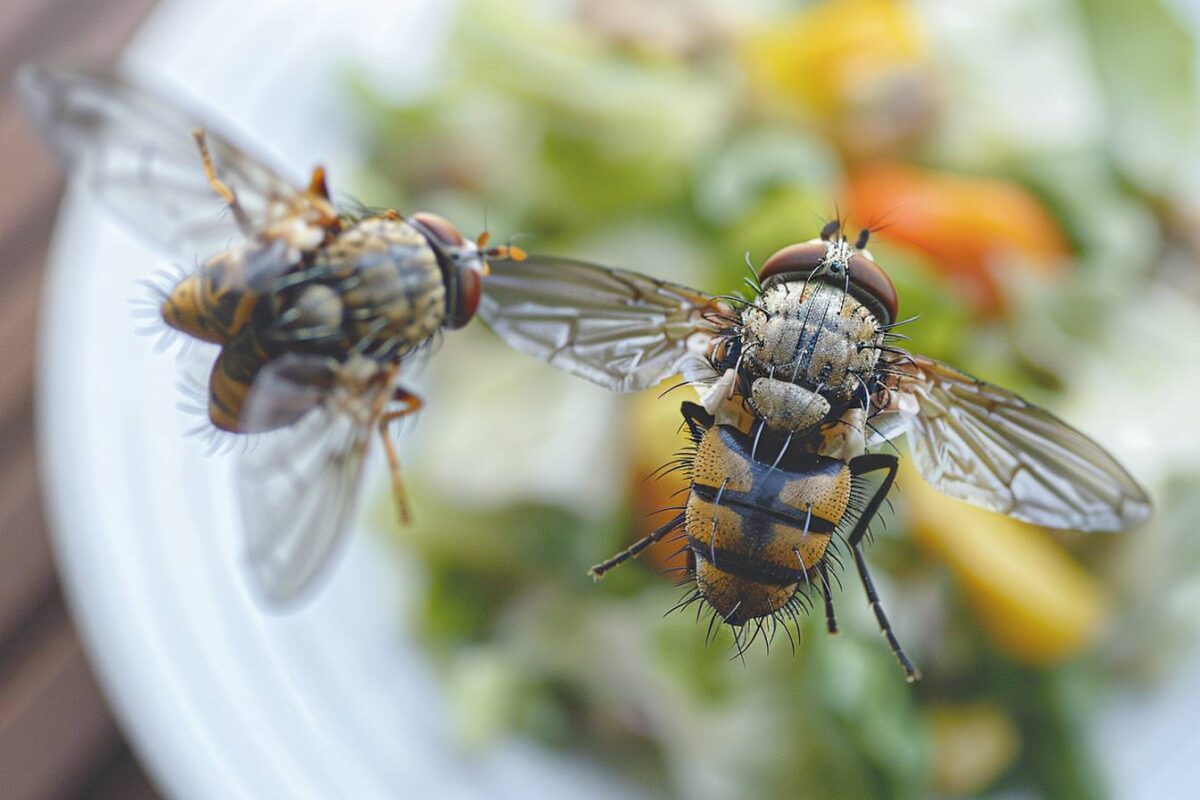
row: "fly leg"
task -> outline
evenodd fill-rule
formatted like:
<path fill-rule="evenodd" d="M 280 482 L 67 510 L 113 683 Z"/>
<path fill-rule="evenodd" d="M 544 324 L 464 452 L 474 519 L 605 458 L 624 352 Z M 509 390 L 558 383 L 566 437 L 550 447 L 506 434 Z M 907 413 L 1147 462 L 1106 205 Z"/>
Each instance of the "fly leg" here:
<path fill-rule="evenodd" d="M 882 469 L 888 470 L 886 476 L 867 504 L 847 539 L 847 544 L 851 550 L 867 597 L 881 630 L 891 649 L 904 671 L 908 682 L 918 680 L 920 675 L 904 652 L 881 605 L 861 549 L 861 541 L 870 522 L 877 513 L 892 485 L 898 469 L 899 459 L 893 454 L 876 453 L 857 456 L 849 462 L 852 475 L 857 476 Z"/>
<path fill-rule="evenodd" d="M 251 234 L 252 226 L 248 216 L 238 200 L 234 191 L 223 181 L 217 176 L 208 146 L 206 134 L 202 128 L 197 128 L 192 134 L 200 152 L 206 177 L 213 189 L 229 207 L 242 233 Z"/>
<path fill-rule="evenodd" d="M 588 574 L 597 580 L 601 579 L 605 573 L 627 560 L 638 555 L 649 546 L 679 526 L 684 521 L 684 514 L 681 513 L 664 525 L 647 535 L 616 555 L 590 568 Z"/>
<path fill-rule="evenodd" d="M 423 406 L 422 399 L 402 388 L 397 386 L 392 400 L 403 404 L 403 407 L 392 410 L 382 415 L 379 420 L 378 427 L 385 450 L 392 482 L 393 494 L 401 523 L 407 525 L 411 519 L 399 461 L 393 442 L 388 434 L 388 426 L 394 421 L 416 412 Z"/>
<path fill-rule="evenodd" d="M 830 634 L 837 634 L 839 631 L 833 604 L 832 591 L 828 571 L 828 565 L 823 559 L 818 566 L 818 572 L 821 579 L 827 625 L 827 629 Z"/>

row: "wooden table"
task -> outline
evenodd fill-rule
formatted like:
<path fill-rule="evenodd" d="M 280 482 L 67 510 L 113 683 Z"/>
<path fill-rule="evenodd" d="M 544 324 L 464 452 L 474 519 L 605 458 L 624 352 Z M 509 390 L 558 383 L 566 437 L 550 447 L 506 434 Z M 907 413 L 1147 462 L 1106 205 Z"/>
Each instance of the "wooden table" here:
<path fill-rule="evenodd" d="M 153 5 L 152 0 L 4 0 L 0 5 L 0 144 L 4 179 L 0 184 L 0 344 L 0 747 L 0 797 L 10 800 L 29 798 L 148 798 L 157 796 L 123 739 L 96 684 L 65 607 L 52 560 L 38 483 L 33 416 L 35 345 L 40 290 L 47 250 L 63 182 L 55 161 L 24 123 L 12 87 L 13 71 L 28 60 L 104 63 L 112 60 Z"/>

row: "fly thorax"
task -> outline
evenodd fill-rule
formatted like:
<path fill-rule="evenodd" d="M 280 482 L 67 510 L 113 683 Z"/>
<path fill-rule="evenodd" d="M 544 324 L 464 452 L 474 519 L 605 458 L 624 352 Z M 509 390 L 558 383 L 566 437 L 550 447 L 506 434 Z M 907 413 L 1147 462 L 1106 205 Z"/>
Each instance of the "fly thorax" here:
<path fill-rule="evenodd" d="M 371 350 L 390 352 L 409 349 L 421 343 L 439 328 L 445 316 L 445 288 L 435 254 L 424 236 L 406 222 L 374 216 L 360 222 L 340 235 L 321 255 L 319 263 L 331 276 L 336 276 L 335 288 L 339 291 L 346 310 L 346 334 L 352 343 L 367 339 L 375 343 Z"/>
<path fill-rule="evenodd" d="M 341 319 L 343 308 L 340 296 L 331 287 L 321 284 L 305 286 L 293 306 L 296 312 L 296 322 L 302 326 L 336 326 Z"/>
<path fill-rule="evenodd" d="M 282 345 L 288 349 L 297 348 L 302 350 L 308 347 L 326 352 L 329 345 L 341 346 L 345 344 L 342 328 L 344 317 L 344 305 L 340 296 L 334 288 L 324 284 L 307 284 L 278 297 L 279 305 L 274 310 L 274 322 L 269 329 L 268 339 L 275 344 Z"/>
<path fill-rule="evenodd" d="M 304 254 L 314 251 L 324 242 L 333 220 L 337 218 L 337 210 L 328 200 L 310 191 L 271 201 L 266 208 L 266 217 L 272 221 L 263 232 L 263 238 L 284 244 L 289 260 L 296 261 Z"/>
<path fill-rule="evenodd" d="M 743 316 L 743 349 L 745 376 L 749 382 L 751 403 L 772 429 L 793 432 L 809 429 L 851 401 L 874 369 L 881 332 L 875 318 L 864 305 L 838 287 L 819 280 L 809 281 L 779 281 L 766 287 L 755 307 L 748 307 Z"/>
<path fill-rule="evenodd" d="M 771 378 L 755 378 L 751 386 L 751 404 L 771 430 L 787 433 L 805 431 L 820 423 L 831 410 L 830 403 L 825 397 L 802 386 Z"/>
<path fill-rule="evenodd" d="M 401 220 L 393 220 L 383 217 L 369 217 L 352 224 L 341 231 L 331 243 L 321 250 L 318 261 L 332 276 L 347 278 L 353 275 L 361 255 L 385 251 L 391 245 L 409 248 L 416 251 L 423 247 L 425 240 L 416 230 Z"/>

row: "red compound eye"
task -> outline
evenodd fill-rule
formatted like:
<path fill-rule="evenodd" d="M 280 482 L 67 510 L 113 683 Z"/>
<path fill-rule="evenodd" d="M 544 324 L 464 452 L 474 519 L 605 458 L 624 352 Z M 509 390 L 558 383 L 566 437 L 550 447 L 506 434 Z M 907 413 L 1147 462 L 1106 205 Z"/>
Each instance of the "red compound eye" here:
<path fill-rule="evenodd" d="M 432 235 L 445 245 L 455 247 L 460 247 L 464 245 L 464 238 L 455 226 L 442 216 L 429 212 L 419 212 L 411 216 L 411 221 L 418 223 L 426 232 Z"/>
<path fill-rule="evenodd" d="M 867 256 L 857 253 L 849 259 L 850 292 L 872 311 L 881 324 L 888 324 L 896 319 L 898 310 L 898 297 L 893 284 L 884 271 Z M 781 249 L 766 260 L 758 275 L 760 282 L 765 285 L 771 277 L 792 275 L 805 279 L 824 263 L 827 251 L 825 241 L 794 244 Z M 829 279 L 841 285 L 841 278 L 831 277 Z"/>
<path fill-rule="evenodd" d="M 857 287 L 860 291 L 856 293 L 859 299 L 867 303 L 881 323 L 886 325 L 896 320 L 898 312 L 898 298 L 896 290 L 889 277 L 876 263 L 866 256 L 858 253 L 850 257 L 849 270 L 852 287 Z"/>
<path fill-rule="evenodd" d="M 760 283 L 765 284 L 769 278 L 780 274 L 801 273 L 806 277 L 824 261 L 826 253 L 826 245 L 824 241 L 794 244 L 781 249 L 766 260 L 758 275 Z"/>
<path fill-rule="evenodd" d="M 453 293 L 447 298 L 447 315 L 443 326 L 453 329 L 463 328 L 474 316 L 479 306 L 481 294 L 481 276 L 479 272 L 469 267 L 459 267 L 456 271 L 454 281 L 455 285 Z"/>

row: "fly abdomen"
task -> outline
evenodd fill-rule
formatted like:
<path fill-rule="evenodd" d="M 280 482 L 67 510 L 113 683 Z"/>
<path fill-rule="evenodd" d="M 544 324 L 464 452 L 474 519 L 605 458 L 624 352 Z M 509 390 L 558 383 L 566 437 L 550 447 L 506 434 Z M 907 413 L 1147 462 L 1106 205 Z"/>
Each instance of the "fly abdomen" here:
<path fill-rule="evenodd" d="M 693 467 L 693 482 L 684 523 L 698 590 L 728 623 L 738 625 L 755 618 L 768 616 L 784 609 L 800 587 L 818 580 L 817 568 L 824 558 L 831 536 L 847 510 L 852 479 L 845 463 L 798 449 L 775 462 L 778 452 L 767 449 L 752 459 L 753 439 L 728 426 L 712 426 L 700 437 Z"/>
<path fill-rule="evenodd" d="M 251 276 L 255 265 L 264 260 L 277 257 L 276 248 L 271 245 L 254 244 L 235 247 L 217 254 L 204 263 L 198 271 L 181 279 L 164 300 L 161 309 L 163 320 L 173 328 L 201 340 L 223 345 L 229 342 L 250 322 L 260 296 L 251 285 Z"/>
<path fill-rule="evenodd" d="M 268 357 L 259 344 L 253 330 L 247 327 L 221 350 L 213 365 L 209 381 L 209 417 L 213 424 L 221 430 L 238 433 L 249 432 L 241 424 L 242 413 L 246 398 L 255 379 Z"/>

